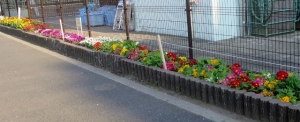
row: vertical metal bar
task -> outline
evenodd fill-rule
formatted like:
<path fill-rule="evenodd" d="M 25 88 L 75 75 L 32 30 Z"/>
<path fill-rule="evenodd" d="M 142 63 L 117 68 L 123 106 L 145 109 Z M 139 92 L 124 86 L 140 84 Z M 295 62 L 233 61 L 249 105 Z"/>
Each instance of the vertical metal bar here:
<path fill-rule="evenodd" d="M 91 34 L 90 24 L 90 20 L 88 8 L 88 0 L 85 0 L 86 12 L 87 21 L 88 27 L 88 31 L 89 37 L 93 36 Z"/>
<path fill-rule="evenodd" d="M 62 4 L 61 0 L 59 0 L 60 10 L 61 19 L 62 23 L 63 33 L 65 33 L 64 21 L 64 17 L 63 13 Z"/>
<path fill-rule="evenodd" d="M 18 14 L 19 11 L 18 6 L 18 1 L 16 0 L 15 1 L 16 6 L 15 6 Z"/>
<path fill-rule="evenodd" d="M 43 0 L 40 0 L 41 7 L 42 13 L 42 17 L 44 23 L 45 21 L 44 8 Z"/>
<path fill-rule="evenodd" d="M 7 6 L 9 17 L 11 17 L 9 4 L 8 0 L 6 0 L 7 4 Z"/>
<path fill-rule="evenodd" d="M 126 30 L 126 39 L 129 40 L 130 39 L 129 34 L 129 27 L 128 20 L 127 7 L 127 2 L 126 1 L 128 0 L 123 0 L 124 13 L 125 17 L 125 24 L 126 28 L 125 26 Z"/>
<path fill-rule="evenodd" d="M 26 2 L 28 14 L 29 19 L 32 19 L 31 15 L 31 11 L 30 2 L 29 0 L 26 0 Z"/>
<path fill-rule="evenodd" d="M 191 12 L 192 10 L 190 4 L 190 0 L 186 0 L 186 6 L 187 22 L 188 34 L 188 38 L 189 54 L 189 58 L 192 59 L 193 59 L 193 48 L 192 50 L 193 46 L 192 41 L 193 40 L 192 38 L 193 34 L 192 33 L 192 27 Z"/>
<path fill-rule="evenodd" d="M 3 5 L 1 4 L 3 4 L 1 0 L 0 0 L 1 10 L 1 15 L 4 16 Z"/>

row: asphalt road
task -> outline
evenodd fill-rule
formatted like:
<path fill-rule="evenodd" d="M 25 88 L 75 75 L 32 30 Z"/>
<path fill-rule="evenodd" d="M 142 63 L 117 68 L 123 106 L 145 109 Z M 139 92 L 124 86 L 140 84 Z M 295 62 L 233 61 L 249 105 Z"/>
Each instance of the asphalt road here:
<path fill-rule="evenodd" d="M 109 73 L 50 51 L 13 38 L 0 33 L 0 110 L 0 121 L 4 122 L 8 121 L 13 122 L 71 122 L 198 122 L 221 121 L 234 121 L 234 120 L 205 109 L 171 96 Z"/>

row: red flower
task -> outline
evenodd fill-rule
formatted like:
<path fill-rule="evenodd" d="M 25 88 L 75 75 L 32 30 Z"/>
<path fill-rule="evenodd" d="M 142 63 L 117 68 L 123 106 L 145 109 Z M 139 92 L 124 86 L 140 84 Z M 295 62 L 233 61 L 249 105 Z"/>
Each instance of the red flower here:
<path fill-rule="evenodd" d="M 286 80 L 287 76 L 288 78 L 288 73 L 286 71 L 282 70 L 281 70 L 279 71 L 278 71 L 276 75 L 277 75 L 276 79 L 279 80 L 283 81 Z"/>
<path fill-rule="evenodd" d="M 148 47 L 146 46 L 138 46 L 138 50 L 148 50 Z"/>
<path fill-rule="evenodd" d="M 235 79 L 231 79 L 229 84 L 232 88 L 236 88 L 240 86 L 241 82 L 240 80 Z"/>
<path fill-rule="evenodd" d="M 180 67 L 186 64 L 186 62 L 184 61 L 179 61 L 180 65 Z"/>
<path fill-rule="evenodd" d="M 253 82 L 252 85 L 254 88 L 255 90 L 258 86 L 259 88 L 259 83 L 257 82 Z"/>
<path fill-rule="evenodd" d="M 167 57 L 171 59 L 173 61 L 177 61 L 178 60 L 176 54 L 171 52 L 168 52 L 167 55 Z"/>
<path fill-rule="evenodd" d="M 195 65 L 197 65 L 197 60 L 193 59 L 188 59 L 188 61 L 190 65 L 190 66 Z"/>
<path fill-rule="evenodd" d="M 100 42 L 96 42 L 94 45 L 94 49 L 96 50 L 100 50 L 101 43 Z"/>
<path fill-rule="evenodd" d="M 238 68 L 242 66 L 238 63 L 234 63 L 231 67 L 232 68 Z"/>
<path fill-rule="evenodd" d="M 241 82 L 246 82 L 247 83 L 251 81 L 249 77 L 245 76 L 241 77 L 239 80 L 243 81 Z"/>

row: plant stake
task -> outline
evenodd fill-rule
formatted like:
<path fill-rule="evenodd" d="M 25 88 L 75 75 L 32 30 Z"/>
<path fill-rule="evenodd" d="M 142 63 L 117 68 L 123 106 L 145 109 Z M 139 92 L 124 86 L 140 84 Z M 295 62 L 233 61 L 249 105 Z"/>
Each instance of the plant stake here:
<path fill-rule="evenodd" d="M 159 48 L 161 56 L 161 58 L 163 63 L 163 67 L 166 71 L 167 69 L 166 63 L 163 50 L 161 42 L 160 35 L 157 35 L 158 41 L 157 39 Z"/>

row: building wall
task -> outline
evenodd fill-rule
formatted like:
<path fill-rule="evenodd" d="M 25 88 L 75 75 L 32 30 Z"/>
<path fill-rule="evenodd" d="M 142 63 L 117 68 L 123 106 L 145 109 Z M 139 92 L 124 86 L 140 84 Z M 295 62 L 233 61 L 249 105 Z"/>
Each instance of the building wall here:
<path fill-rule="evenodd" d="M 208 40 L 215 41 L 232 38 L 237 36 L 241 36 L 242 27 L 241 26 L 242 22 L 241 17 L 242 19 L 241 13 L 239 9 L 240 5 L 240 0 L 200 0 L 198 5 L 192 4 L 192 20 L 193 32 L 194 38 L 198 38 Z M 187 24 L 185 8 L 185 0 L 164 0 L 163 2 L 160 0 L 135 0 L 135 17 L 136 31 L 152 32 L 153 33 L 174 35 L 179 36 L 183 36 L 187 37 Z"/>

